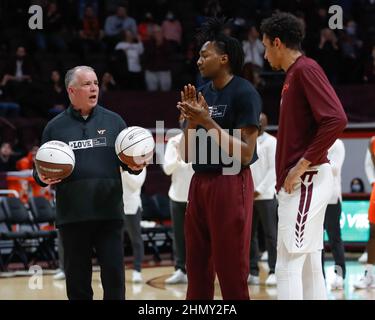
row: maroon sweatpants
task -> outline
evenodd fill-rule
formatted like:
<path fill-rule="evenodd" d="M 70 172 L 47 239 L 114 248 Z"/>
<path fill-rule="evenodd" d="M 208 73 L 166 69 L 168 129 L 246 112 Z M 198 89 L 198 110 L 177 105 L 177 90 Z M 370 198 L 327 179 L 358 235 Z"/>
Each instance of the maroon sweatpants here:
<path fill-rule="evenodd" d="M 213 173 L 194 173 L 190 186 L 185 222 L 186 262 L 188 281 L 187 300 L 212 300 L 214 296 L 214 287 L 215 273 L 217 273 L 223 298 L 227 300 L 245 300 L 249 299 L 247 280 L 249 272 L 249 260 L 253 199 L 254 189 L 250 169 L 246 168 L 237 175 L 225 175 Z"/>

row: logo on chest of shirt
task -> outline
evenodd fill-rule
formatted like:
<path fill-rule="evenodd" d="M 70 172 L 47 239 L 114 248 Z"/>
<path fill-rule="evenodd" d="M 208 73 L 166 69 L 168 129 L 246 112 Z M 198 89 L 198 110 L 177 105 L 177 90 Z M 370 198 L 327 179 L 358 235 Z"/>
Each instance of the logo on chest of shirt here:
<path fill-rule="evenodd" d="M 106 131 L 106 129 L 100 129 L 102 130 L 97 130 L 98 134 L 103 135 Z"/>
<path fill-rule="evenodd" d="M 287 84 L 284 84 L 282 89 L 280 102 L 280 106 L 282 105 L 284 94 L 286 94 L 290 86 L 289 83 L 285 83 Z"/>
<path fill-rule="evenodd" d="M 211 118 L 220 118 L 224 117 L 227 107 L 227 105 L 213 105 L 208 107 L 209 109 L 210 114 Z"/>
<path fill-rule="evenodd" d="M 92 139 L 73 141 L 69 141 L 69 145 L 73 150 L 84 149 L 99 147 L 107 146 L 106 138 L 105 137 L 101 137 L 99 138 Z"/>

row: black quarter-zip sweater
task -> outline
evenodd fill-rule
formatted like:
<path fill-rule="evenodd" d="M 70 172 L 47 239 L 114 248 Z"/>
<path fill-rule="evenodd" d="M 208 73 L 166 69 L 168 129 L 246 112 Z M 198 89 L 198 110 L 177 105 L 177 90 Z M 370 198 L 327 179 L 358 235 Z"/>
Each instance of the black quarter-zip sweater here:
<path fill-rule="evenodd" d="M 51 140 L 57 140 L 65 142 L 73 149 L 75 156 L 75 167 L 71 175 L 56 185 L 56 205 L 57 211 L 56 222 L 57 226 L 70 223 L 88 221 L 123 219 L 124 215 L 122 195 L 122 188 L 120 166 L 131 173 L 139 175 L 140 171 L 134 172 L 120 162 L 115 152 L 115 141 L 118 134 L 127 126 L 123 119 L 117 114 L 97 105 L 86 120 L 72 106 L 51 120 L 44 129 L 41 144 Z M 45 186 L 40 180 L 34 168 L 34 177 L 38 184 Z"/>

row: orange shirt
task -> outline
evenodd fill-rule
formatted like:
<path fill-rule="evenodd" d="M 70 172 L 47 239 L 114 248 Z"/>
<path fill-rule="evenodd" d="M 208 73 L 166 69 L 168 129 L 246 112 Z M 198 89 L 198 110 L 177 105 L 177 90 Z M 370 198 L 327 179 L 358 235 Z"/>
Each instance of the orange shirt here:
<path fill-rule="evenodd" d="M 16 162 L 16 166 L 17 170 L 28 170 L 33 169 L 33 165 L 32 154 L 33 153 L 29 152 L 28 155 L 22 158 Z"/>

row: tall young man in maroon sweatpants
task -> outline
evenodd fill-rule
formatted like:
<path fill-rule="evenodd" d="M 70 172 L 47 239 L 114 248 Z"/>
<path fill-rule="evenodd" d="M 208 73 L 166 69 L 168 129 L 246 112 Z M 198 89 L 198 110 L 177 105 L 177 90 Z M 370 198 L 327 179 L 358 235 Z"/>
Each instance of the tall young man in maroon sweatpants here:
<path fill-rule="evenodd" d="M 224 25 L 223 21 L 215 18 L 208 21 L 201 30 L 201 39 L 203 43 L 200 52 L 200 57 L 197 63 L 202 76 L 211 80 L 200 89 L 197 98 L 195 88 L 190 85 L 184 87 L 178 107 L 187 122 L 184 143 L 181 147 L 186 161 L 193 161 L 194 176 L 191 181 L 185 220 L 186 256 L 188 283 L 187 299 L 213 299 L 215 274 L 218 275 L 223 299 L 249 299 L 247 280 L 249 272 L 249 253 L 254 189 L 249 165 L 257 160 L 256 145 L 261 107 L 261 97 L 250 83 L 237 75 L 241 72 L 244 56 L 240 43 L 235 39 L 224 35 L 220 30 Z M 215 156 L 220 150 L 220 158 Z"/>

